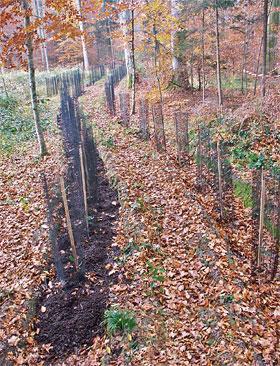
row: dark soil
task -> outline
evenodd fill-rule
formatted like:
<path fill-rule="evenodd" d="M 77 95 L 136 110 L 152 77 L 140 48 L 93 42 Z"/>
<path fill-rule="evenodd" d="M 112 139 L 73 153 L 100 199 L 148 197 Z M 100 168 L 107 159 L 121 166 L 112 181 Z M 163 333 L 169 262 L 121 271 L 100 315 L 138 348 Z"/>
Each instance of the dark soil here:
<path fill-rule="evenodd" d="M 46 363 L 49 364 L 57 358 L 63 358 L 68 354 L 74 352 L 83 346 L 91 345 L 95 336 L 102 334 L 103 330 L 102 324 L 103 314 L 106 308 L 109 294 L 109 285 L 115 279 L 109 276 L 105 267 L 108 263 L 112 262 L 113 253 L 110 252 L 110 245 L 115 234 L 115 230 L 114 225 L 118 215 L 117 194 L 110 186 L 105 174 L 104 166 L 102 160 L 98 158 L 97 176 L 98 182 L 98 200 L 92 209 L 94 213 L 94 222 L 90 228 L 90 236 L 88 241 L 85 245 L 85 257 L 86 277 L 84 281 L 80 282 L 73 277 L 67 287 L 63 289 L 58 286 L 45 286 L 39 300 L 37 308 L 37 316 L 38 320 L 35 327 L 40 330 L 37 339 L 38 343 L 51 346 Z M 61 245 L 60 249 L 70 245 L 65 236 L 61 241 Z"/>

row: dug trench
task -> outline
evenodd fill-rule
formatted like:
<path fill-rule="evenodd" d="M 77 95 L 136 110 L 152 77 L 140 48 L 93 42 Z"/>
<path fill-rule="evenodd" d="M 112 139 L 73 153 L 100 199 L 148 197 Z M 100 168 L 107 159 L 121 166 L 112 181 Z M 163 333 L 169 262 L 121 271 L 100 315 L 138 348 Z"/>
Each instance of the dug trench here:
<path fill-rule="evenodd" d="M 66 288 L 54 286 L 50 289 L 47 285 L 41 291 L 37 305 L 37 320 L 34 326 L 37 333 L 37 341 L 43 349 L 47 350 L 45 360 L 46 364 L 50 364 L 57 359 L 62 359 L 70 353 L 74 353 L 83 347 L 91 345 L 95 337 L 104 333 L 103 320 L 103 315 L 108 305 L 109 293 L 109 288 L 112 282 L 116 282 L 116 273 L 111 277 L 105 267 L 113 263 L 113 258 L 117 253 L 112 251 L 111 246 L 115 232 L 115 227 L 118 217 L 119 206 L 117 202 L 117 192 L 112 189 L 107 178 L 103 162 L 98 155 L 97 162 L 97 201 L 93 208 L 95 216 L 90 229 L 88 244 L 84 249 L 85 257 L 86 279 L 82 282 L 76 281 Z"/>

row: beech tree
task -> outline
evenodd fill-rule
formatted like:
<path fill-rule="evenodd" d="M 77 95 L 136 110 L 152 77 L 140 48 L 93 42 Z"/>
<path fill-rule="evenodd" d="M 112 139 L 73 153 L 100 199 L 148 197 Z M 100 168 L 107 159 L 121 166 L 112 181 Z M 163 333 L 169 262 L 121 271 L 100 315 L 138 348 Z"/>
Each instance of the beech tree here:
<path fill-rule="evenodd" d="M 171 14 L 174 18 L 176 22 L 175 25 L 175 29 L 171 33 L 171 40 L 172 60 L 173 78 L 173 82 L 177 85 L 185 88 L 189 88 L 189 79 L 188 74 L 184 60 L 184 54 L 186 50 L 185 43 L 186 32 L 180 25 L 180 18 L 183 12 L 184 6 L 183 1 L 179 0 L 171 0 Z"/>
<path fill-rule="evenodd" d="M 81 40 L 83 56 L 84 66 L 85 70 L 88 71 L 89 69 L 89 62 L 88 51 L 87 47 L 84 33 L 85 29 L 83 20 L 80 20 L 79 22 L 79 26 L 81 33 Z M 76 4 L 78 12 L 78 13 L 81 17 L 82 14 L 81 13 L 82 5 L 81 0 L 76 0 Z"/>
<path fill-rule="evenodd" d="M 37 36 L 37 31 L 44 27 L 44 22 L 49 23 L 47 28 L 54 33 L 52 37 L 58 39 L 66 34 L 76 36 L 78 35 L 74 24 L 77 17 L 75 10 L 72 5 L 70 0 L 53 0 L 48 3 L 50 9 L 46 13 L 44 18 L 34 19 L 31 0 L 1 0 L 1 6 L 2 12 L 0 20 L 1 29 L 0 36 L 2 46 L 1 59 L 2 66 L 11 68 L 20 65 L 27 65 L 29 78 L 29 86 L 31 98 L 31 102 L 35 128 L 37 138 L 39 146 L 40 156 L 47 154 L 47 149 L 40 120 L 39 107 L 35 74 L 36 70 L 34 60 L 34 40 L 38 45 L 46 40 Z M 14 26 L 11 31 L 9 27 Z"/>
<path fill-rule="evenodd" d="M 32 107 L 36 132 L 39 145 L 40 153 L 41 156 L 46 155 L 47 151 L 46 145 L 40 121 L 39 108 L 38 98 L 37 94 L 35 74 L 34 57 L 32 34 L 30 29 L 31 25 L 31 9 L 30 5 L 27 0 L 22 0 L 22 6 L 24 13 L 24 23 L 26 34 L 27 32 L 26 39 L 26 45 L 28 65 L 29 80 L 29 84 L 31 97 Z"/>
<path fill-rule="evenodd" d="M 40 37 L 42 41 L 41 44 L 41 51 L 42 63 L 46 71 L 49 72 L 49 61 L 47 45 L 46 40 L 46 34 L 45 29 L 42 25 L 38 30 L 39 37 Z M 40 19 L 44 18 L 44 5 L 42 0 L 34 0 L 34 4 L 37 18 Z"/>
<path fill-rule="evenodd" d="M 275 66 L 276 68 L 278 52 L 277 47 L 279 43 L 278 37 L 279 33 L 280 19 L 280 0 L 272 0 L 271 9 L 270 13 L 268 17 L 268 68 L 270 72 L 274 72 Z"/>

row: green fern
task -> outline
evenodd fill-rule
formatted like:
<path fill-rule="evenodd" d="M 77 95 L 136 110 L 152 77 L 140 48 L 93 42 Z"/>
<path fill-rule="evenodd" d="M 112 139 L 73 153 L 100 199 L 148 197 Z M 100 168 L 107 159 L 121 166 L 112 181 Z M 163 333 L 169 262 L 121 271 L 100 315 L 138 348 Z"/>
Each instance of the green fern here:
<path fill-rule="evenodd" d="M 137 324 L 133 313 L 129 311 L 125 310 L 123 310 L 113 307 L 113 308 L 106 310 L 104 316 L 104 323 L 107 329 L 107 331 L 109 335 L 113 335 L 119 332 L 124 334 L 125 333 L 130 333 L 133 331 Z"/>

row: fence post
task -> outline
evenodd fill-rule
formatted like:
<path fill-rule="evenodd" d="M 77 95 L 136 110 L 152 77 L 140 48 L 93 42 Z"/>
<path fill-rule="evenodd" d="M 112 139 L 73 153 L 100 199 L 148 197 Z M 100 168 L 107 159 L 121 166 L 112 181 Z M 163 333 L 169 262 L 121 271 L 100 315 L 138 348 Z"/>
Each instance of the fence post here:
<path fill-rule="evenodd" d="M 262 256 L 261 249 L 262 251 L 263 237 L 264 220 L 265 200 L 265 176 L 264 169 L 262 166 L 261 171 L 261 184 L 260 203 L 260 211 L 259 218 L 260 216 L 259 225 L 259 232 L 258 241 L 257 260 L 257 267 L 259 268 L 261 264 Z"/>
<path fill-rule="evenodd" d="M 84 161 L 83 154 L 82 146 L 80 145 L 79 149 L 79 153 L 81 169 L 82 183 L 83 195 L 85 211 L 85 219 L 86 225 L 87 235 L 89 235 L 89 231 L 88 216 L 88 212 L 87 195 L 86 182 L 85 169 L 85 165 Z"/>
<path fill-rule="evenodd" d="M 222 221 L 224 219 L 224 215 L 223 196 L 223 192 L 222 173 L 221 159 L 220 144 L 220 140 L 218 140 L 217 143 L 217 154 L 218 172 L 218 181 L 219 197 L 220 213 L 220 217 Z"/>
<path fill-rule="evenodd" d="M 53 204 L 51 201 L 50 195 L 49 191 L 46 177 L 44 173 L 43 172 L 42 177 L 43 185 L 47 207 L 47 220 L 49 231 L 49 238 L 52 246 L 52 250 L 53 258 L 55 266 L 57 272 L 57 276 L 59 280 L 64 285 L 66 281 L 65 280 L 65 276 L 62 262 L 58 246 L 57 238 L 57 234 L 53 220 Z"/>
<path fill-rule="evenodd" d="M 77 252 L 74 237 L 73 230 L 70 216 L 68 203 L 67 199 L 65 186 L 64 179 L 61 175 L 60 177 L 60 184 L 62 196 L 64 207 L 66 218 L 67 227 L 70 241 L 71 246 L 74 259 L 74 263 L 75 265 L 76 271 L 79 271 L 79 267 L 78 260 Z"/>
<path fill-rule="evenodd" d="M 275 280 L 274 279 L 277 273 L 279 262 L 280 239 L 280 176 L 275 176 L 276 181 L 276 185 L 275 194 L 276 202 L 275 206 L 276 222 L 275 243 L 275 251 L 273 261 L 271 277 L 271 280 Z"/>
<path fill-rule="evenodd" d="M 197 152 L 196 156 L 197 164 L 197 186 L 200 191 L 202 188 L 202 158 L 201 153 L 202 155 L 201 148 L 201 129 L 199 124 L 197 131 Z"/>

